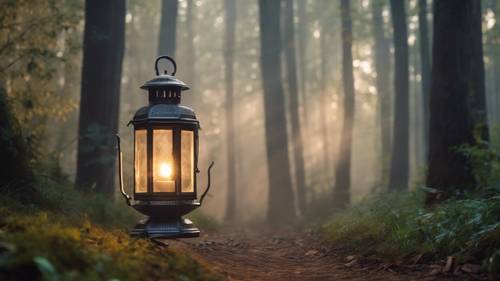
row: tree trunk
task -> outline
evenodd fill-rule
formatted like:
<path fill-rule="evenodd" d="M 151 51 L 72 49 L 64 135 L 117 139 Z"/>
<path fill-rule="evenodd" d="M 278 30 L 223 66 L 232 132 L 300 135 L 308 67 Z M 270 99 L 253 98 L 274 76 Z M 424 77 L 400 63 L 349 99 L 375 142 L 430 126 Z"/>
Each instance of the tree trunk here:
<path fill-rule="evenodd" d="M 235 169 L 236 165 L 235 156 L 235 146 L 234 105 L 233 99 L 234 95 L 234 63 L 235 41 L 236 11 L 236 0 L 225 0 L 225 19 L 226 23 L 225 30 L 225 44 L 224 49 L 225 71 L 226 93 L 226 131 L 227 153 L 227 163 L 228 167 L 227 174 L 227 189 L 228 187 L 226 214 L 225 216 L 227 221 L 234 221 L 236 214 L 236 173 Z"/>
<path fill-rule="evenodd" d="M 421 78 L 422 94 L 423 122 L 423 126 L 422 131 L 424 136 L 420 137 L 424 140 L 422 148 L 424 155 L 427 155 L 427 147 L 429 124 L 429 102 L 430 80 L 430 76 L 431 70 L 430 66 L 429 41 L 428 22 L 427 17 L 427 0 L 418 0 L 418 11 L 419 33 L 420 61 L 421 59 Z"/>
<path fill-rule="evenodd" d="M 295 167 L 295 178 L 299 211 L 303 214 L 306 212 L 306 204 L 307 206 L 304 164 L 302 135 L 299 114 L 300 114 L 298 86 L 295 45 L 294 22 L 293 0 L 284 0 L 285 4 L 284 7 L 285 11 L 284 15 L 285 19 L 284 36 L 285 51 L 287 71 L 287 78 L 289 93 L 289 109 L 291 121 L 292 148 L 293 152 Z"/>
<path fill-rule="evenodd" d="M 344 98 L 343 123 L 341 135 L 341 140 L 339 150 L 339 158 L 336 169 L 335 186 L 333 196 L 333 204 L 335 208 L 345 208 L 350 202 L 350 179 L 351 161 L 352 137 L 354 122 L 355 99 L 354 94 L 354 84 L 352 58 L 352 25 L 350 11 L 350 0 L 341 0 L 342 39 L 342 76 L 344 92 Z"/>
<path fill-rule="evenodd" d="M 196 54 L 195 50 L 194 41 L 195 36 L 194 34 L 195 4 L 195 0 L 187 0 L 186 11 L 186 31 L 183 38 L 183 46 L 182 55 L 178 54 L 184 58 L 185 65 L 185 71 L 181 71 L 180 75 L 183 77 L 183 81 L 187 83 L 191 89 L 196 89 Z M 192 94 L 188 94 L 183 97 L 183 103 L 187 105 L 196 109 L 201 103 L 201 99 L 199 96 Z"/>
<path fill-rule="evenodd" d="M 330 177 L 328 177 L 330 169 L 330 160 L 328 132 L 328 124 L 327 115 L 326 111 L 328 106 L 327 79 L 328 73 L 327 67 L 329 55 L 331 55 L 327 53 L 326 24 L 327 26 L 326 20 L 320 19 L 320 25 L 321 30 L 320 35 L 320 55 L 321 59 L 320 68 L 320 83 L 321 89 L 320 98 L 318 99 L 319 115 L 319 119 L 318 121 L 321 127 L 321 136 L 323 144 L 323 169 L 326 181 L 330 181 Z M 318 14 L 321 14 L 327 7 L 327 3 L 323 1 L 318 4 L 319 9 Z"/>
<path fill-rule="evenodd" d="M 158 47 L 158 55 L 167 55 L 175 57 L 176 45 L 176 30 L 178 10 L 178 0 L 162 0 L 162 5 L 161 18 Z"/>
<path fill-rule="evenodd" d="M 430 130 L 429 159 L 427 179 L 427 186 L 451 192 L 457 189 L 471 189 L 475 187 L 475 182 L 470 161 L 462 152 L 456 150 L 459 145 L 474 143 L 474 128 L 479 126 L 485 129 L 478 136 L 487 139 L 486 117 L 484 79 L 484 70 L 482 44 L 481 17 L 480 1 L 465 1 L 442 0 L 434 2 L 433 68 L 431 84 L 430 107 Z"/>
<path fill-rule="evenodd" d="M 302 114 L 303 118 L 305 124 L 308 124 L 308 109 L 306 100 L 307 92 L 307 74 L 306 51 L 308 39 L 307 34 L 307 21 L 308 23 L 306 7 L 307 0 L 301 0 L 297 2 L 298 6 L 298 20 L 299 20 L 297 28 L 298 42 L 298 60 L 299 68 L 298 66 L 299 73 L 298 71 L 300 82 L 299 80 L 300 93 L 302 100 L 302 106 L 303 110 Z"/>
<path fill-rule="evenodd" d="M 492 103 L 490 108 L 493 109 L 488 113 L 491 115 L 490 118 L 493 122 L 498 123 L 500 122 L 500 114 L 496 111 L 500 111 L 500 81 L 498 81 L 498 77 L 500 77 L 500 24 L 499 19 L 500 18 L 496 17 L 496 21 L 492 31 L 494 37 L 491 44 L 492 59 L 493 75 L 496 79 L 493 79 L 493 92 L 491 96 Z M 495 15 L 498 15 L 498 5 L 497 0 L 492 0 L 490 5 L 492 10 Z"/>
<path fill-rule="evenodd" d="M 378 97 L 378 101 L 380 125 L 381 148 L 382 162 L 381 172 L 383 183 L 387 182 L 389 168 L 388 164 L 391 152 L 391 124 L 390 83 L 390 40 L 385 36 L 384 24 L 382 16 L 382 11 L 385 3 L 379 0 L 374 0 L 372 3 L 372 14 L 375 56 L 376 82 Z"/>
<path fill-rule="evenodd" d="M 393 129 L 393 137 L 391 159 L 391 168 L 389 182 L 389 187 L 394 190 L 405 190 L 408 188 L 409 174 L 409 65 L 406 18 L 405 5 L 405 1 L 397 0 L 390 0 L 391 8 L 392 21 L 394 32 L 395 66 L 394 88 L 395 90 L 395 106 Z"/>
<path fill-rule="evenodd" d="M 287 138 L 284 94 L 282 82 L 281 63 L 280 54 L 281 50 L 280 19 L 280 1 L 259 0 L 259 17 L 261 49 L 261 62 L 264 99 L 266 142 L 269 184 L 268 221 L 275 223 L 285 223 L 291 221 L 295 215 L 294 201 L 291 184 L 290 167 L 288 152 L 288 142 Z"/>
<path fill-rule="evenodd" d="M 106 194 L 111 196 L 114 192 L 115 166 L 114 135 L 118 129 L 119 104 L 123 54 L 124 50 L 125 20 L 126 5 L 124 0 L 107 1 L 87 0 L 85 8 L 85 24 L 80 109 L 76 183 L 78 187 L 84 190 L 94 189 L 98 192 Z"/>
<path fill-rule="evenodd" d="M 0 79 L 0 166 L 0 184 L 3 194 L 10 194 L 20 199 L 33 203 L 34 188 L 33 190 L 34 175 L 29 164 L 29 161 L 32 155 L 29 147 L 26 143 L 16 120 L 13 116 L 7 98 L 7 94 L 2 76 Z"/>
<path fill-rule="evenodd" d="M 195 83 L 196 85 L 196 72 L 195 74 L 196 57 L 194 43 L 194 10 L 195 9 L 194 0 L 187 0 L 186 21 L 186 56 L 187 60 L 186 69 L 186 75 L 187 73 L 186 81 L 191 87 L 196 88 Z"/>

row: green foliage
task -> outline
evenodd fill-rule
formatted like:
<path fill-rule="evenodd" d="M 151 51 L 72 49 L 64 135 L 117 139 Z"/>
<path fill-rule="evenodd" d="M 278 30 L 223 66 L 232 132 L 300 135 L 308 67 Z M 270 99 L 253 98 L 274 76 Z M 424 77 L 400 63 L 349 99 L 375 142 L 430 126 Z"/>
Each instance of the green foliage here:
<path fill-rule="evenodd" d="M 130 238 L 125 231 L 118 229 L 107 230 L 92 224 L 90 220 L 84 219 L 79 221 L 69 220 L 65 216 L 48 212 L 38 211 L 33 215 L 16 212 L 9 208 L 2 207 L 0 211 L 0 238 L 2 251 L 0 251 L 0 280 L 44 280 L 48 281 L 65 280 L 216 280 L 217 278 L 202 265 L 184 254 L 171 250 L 160 248 L 147 240 Z"/>
<path fill-rule="evenodd" d="M 0 2 L 0 86 L 6 90 L 6 101 L 12 110 L 12 114 L 19 123 L 22 135 L 33 152 L 28 160 L 43 162 L 47 155 L 52 149 L 54 143 L 48 131 L 61 126 L 76 109 L 77 101 L 76 95 L 71 95 L 69 85 L 75 80 L 79 72 L 75 65 L 80 50 L 81 40 L 78 30 L 83 12 L 83 1 L 54 0 L 42 1 L 6 0 Z"/>
<path fill-rule="evenodd" d="M 348 247 L 369 256 L 376 256 L 388 258 L 395 258 L 417 253 L 426 253 L 435 258 L 443 258 L 450 255 L 456 256 L 463 260 L 484 260 L 487 264 L 489 259 L 497 263 L 496 254 L 500 249 L 500 196 L 485 198 L 471 196 L 461 199 L 452 199 L 431 208 L 424 207 L 422 194 L 416 192 L 405 194 L 387 194 L 375 196 L 333 216 L 323 226 L 323 230 L 328 240 L 335 245 Z"/>
<path fill-rule="evenodd" d="M 483 191 L 492 191 L 496 192 L 500 191 L 500 156 L 498 146 L 500 143 L 499 139 L 500 133 L 497 127 L 493 127 L 491 131 L 491 141 L 487 143 L 483 141 L 478 137 L 476 135 L 476 143 L 473 145 L 465 144 L 458 147 L 458 151 L 464 154 L 470 160 L 474 177 L 477 184 L 476 189 Z"/>
<path fill-rule="evenodd" d="M 5 193 L 0 196 L 0 247 L 0 280 L 36 280 L 53 281 L 76 280 L 218 280 L 217 276 L 204 265 L 185 254 L 173 250 L 162 248 L 146 239 L 131 238 L 126 231 L 141 217 L 121 200 L 114 202 L 109 198 L 96 194 L 84 194 L 71 187 L 69 183 L 39 176 L 35 188 L 39 196 L 29 204 L 21 203 L 11 194 Z M 218 222 L 200 213 L 195 213 L 193 219 L 205 227 L 212 229 L 218 228 Z"/>

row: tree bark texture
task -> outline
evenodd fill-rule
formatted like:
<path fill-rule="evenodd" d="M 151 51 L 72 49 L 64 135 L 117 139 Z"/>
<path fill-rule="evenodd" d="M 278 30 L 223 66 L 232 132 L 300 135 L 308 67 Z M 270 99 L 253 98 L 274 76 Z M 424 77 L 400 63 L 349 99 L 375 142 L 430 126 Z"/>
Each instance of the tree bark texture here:
<path fill-rule="evenodd" d="M 394 190 L 405 190 L 408 188 L 409 174 L 409 65 L 406 18 L 405 1 L 397 0 L 390 0 L 394 39 L 395 61 L 394 80 L 395 100 L 394 107 L 395 111 L 394 113 L 392 150 L 391 155 L 389 187 Z"/>
<path fill-rule="evenodd" d="M 288 144 L 286 127 L 285 105 L 284 92 L 282 82 L 281 62 L 280 55 L 281 51 L 280 18 L 280 7 L 281 1 L 277 0 L 259 0 L 259 16 L 261 51 L 261 64 L 264 95 L 265 127 L 269 185 L 268 220 L 275 223 L 285 223 L 292 220 L 295 216 L 294 199 L 291 185 L 290 166 L 288 152 Z"/>
<path fill-rule="evenodd" d="M 354 121 L 355 100 L 354 93 L 354 85 L 352 51 L 352 23 L 350 11 L 350 0 L 341 0 L 342 41 L 342 76 L 344 92 L 344 99 L 343 122 L 339 152 L 339 158 L 336 169 L 335 185 L 333 195 L 333 206 L 336 208 L 345 208 L 350 202 L 350 183 L 352 140 Z"/>
<path fill-rule="evenodd" d="M 320 45 L 319 43 L 321 60 L 320 67 L 320 81 L 321 91 L 320 96 L 318 100 L 319 120 L 318 121 L 320 125 L 321 131 L 321 136 L 323 144 L 323 153 L 322 157 L 324 174 L 328 175 L 331 170 L 329 149 L 328 126 L 327 114 L 328 100 L 327 84 L 328 74 L 328 59 L 330 55 L 327 52 L 327 43 L 326 28 L 327 23 L 325 19 L 321 19 L 320 22 Z M 327 2 L 323 1 L 318 4 L 319 9 L 318 14 L 321 14 L 328 4 Z"/>
<path fill-rule="evenodd" d="M 298 18 L 297 34 L 298 36 L 298 66 L 300 83 L 299 84 L 303 110 L 302 113 L 303 119 L 305 124 L 308 124 L 308 109 L 306 101 L 307 101 L 307 71 L 306 52 L 308 39 L 307 32 L 307 26 L 308 22 L 306 6 L 308 0 L 301 0 L 297 2 Z"/>
<path fill-rule="evenodd" d="M 226 23 L 225 28 L 224 56 L 225 68 L 226 98 L 226 131 L 227 153 L 227 193 L 226 220 L 230 221 L 234 221 L 236 214 L 236 171 L 235 146 L 234 105 L 234 65 L 236 16 L 236 0 L 225 0 L 225 19 Z"/>
<path fill-rule="evenodd" d="M 306 196 L 305 171 L 303 149 L 302 132 L 300 122 L 300 110 L 298 84 L 295 43 L 293 0 L 284 0 L 285 3 L 284 8 L 285 25 L 284 30 L 284 44 L 287 72 L 287 78 L 289 94 L 289 106 L 291 129 L 293 157 L 294 157 L 295 169 L 294 173 L 297 193 L 297 200 L 299 210 L 303 215 L 306 211 L 307 200 Z"/>
<path fill-rule="evenodd" d="M 158 48 L 158 55 L 167 55 L 171 56 L 175 58 L 176 52 L 176 36 L 177 26 L 178 4 L 178 0 L 162 0 L 162 4 L 161 17 L 159 37 Z"/>
<path fill-rule="evenodd" d="M 430 133 L 427 186 L 451 192 L 457 189 L 473 189 L 476 183 L 474 179 L 470 160 L 457 150 L 458 146 L 465 144 L 474 144 L 474 128 L 486 126 L 485 94 L 481 23 L 481 12 L 480 1 L 463 1 L 441 0 L 434 3 L 433 68 L 431 83 L 430 110 Z M 478 135 L 485 140 L 487 128 Z"/>
<path fill-rule="evenodd" d="M 428 11 L 427 6 L 427 0 L 418 0 L 418 11 L 419 33 L 419 46 L 420 50 L 421 74 L 422 98 L 423 118 L 423 126 L 422 130 L 423 134 L 422 138 L 424 140 L 422 149 L 423 149 L 425 155 L 427 155 L 427 147 L 429 124 L 429 97 L 430 85 L 431 65 L 430 50 L 429 39 L 428 22 L 427 15 Z"/>
<path fill-rule="evenodd" d="M 382 159 L 382 165 L 381 172 L 383 181 L 386 182 L 388 176 L 389 166 L 388 164 L 391 152 L 391 99 L 390 95 L 391 91 L 390 86 L 390 69 L 391 65 L 390 60 L 390 40 L 386 36 L 382 14 L 384 2 L 379 0 L 374 0 L 372 3 L 372 14 L 373 28 L 375 57 L 374 60 L 376 72 L 376 84 L 378 96 L 378 101 L 380 125 L 381 151 Z"/>
<path fill-rule="evenodd" d="M 94 190 L 112 196 L 115 189 L 114 183 L 115 175 L 115 154 L 114 135 L 118 129 L 120 90 L 123 54 L 124 50 L 125 20 L 126 5 L 124 0 L 105 1 L 87 0 L 85 10 L 85 22 L 81 93 L 78 139 L 77 166 L 76 185 L 83 190 Z"/>

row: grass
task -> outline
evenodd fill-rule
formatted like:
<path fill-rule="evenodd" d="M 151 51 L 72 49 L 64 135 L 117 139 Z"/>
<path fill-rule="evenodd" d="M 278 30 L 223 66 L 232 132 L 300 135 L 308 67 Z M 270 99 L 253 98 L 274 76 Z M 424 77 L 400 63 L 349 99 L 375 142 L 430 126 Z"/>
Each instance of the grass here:
<path fill-rule="evenodd" d="M 334 246 L 345 247 L 367 256 L 395 259 L 418 253 L 428 254 L 432 259 L 440 259 L 451 255 L 457 257 L 459 262 L 467 262 L 482 261 L 485 267 L 494 267 L 493 262 L 497 263 L 500 249 L 500 196 L 482 197 L 471 196 L 460 199 L 452 199 L 431 208 L 426 208 L 423 203 L 423 195 L 417 192 L 402 194 L 387 194 L 375 196 L 328 218 L 321 228 L 326 237 Z"/>
<path fill-rule="evenodd" d="M 121 202 L 114 203 L 99 195 L 84 195 L 74 189 L 52 183 L 46 183 L 43 188 L 37 188 L 41 195 L 35 204 L 22 204 L 5 195 L 0 198 L 0 280 L 36 280 L 53 281 L 78 280 L 218 280 L 218 277 L 207 266 L 185 254 L 171 249 L 162 248 L 146 239 L 132 238 L 127 233 L 127 229 L 134 224 L 139 217 L 138 214 Z M 199 220 L 210 220 L 205 216 L 198 214 Z"/>

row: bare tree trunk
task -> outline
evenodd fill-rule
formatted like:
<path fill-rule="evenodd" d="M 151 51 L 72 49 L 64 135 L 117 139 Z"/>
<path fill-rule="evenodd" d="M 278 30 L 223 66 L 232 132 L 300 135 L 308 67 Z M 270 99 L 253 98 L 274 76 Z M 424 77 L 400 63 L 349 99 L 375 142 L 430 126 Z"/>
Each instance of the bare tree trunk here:
<path fill-rule="evenodd" d="M 167 55 L 175 57 L 176 45 L 176 38 L 178 7 L 178 0 L 162 0 L 162 4 L 161 19 L 159 36 L 158 55 Z"/>
<path fill-rule="evenodd" d="M 497 21 L 496 21 L 492 31 L 493 31 L 494 37 L 491 44 L 492 54 L 493 76 L 497 79 L 493 79 L 493 92 L 491 96 L 492 106 L 489 108 L 494 109 L 489 112 L 492 121 L 500 124 L 500 114 L 496 111 L 500 111 L 500 82 L 497 77 L 500 77 L 500 23 L 497 16 Z M 494 14 L 498 16 L 498 5 L 497 0 L 491 0 L 491 8 Z"/>
<path fill-rule="evenodd" d="M 308 39 L 307 36 L 307 21 L 308 23 L 306 7 L 307 0 L 301 0 L 297 2 L 298 6 L 298 24 L 297 28 L 298 40 L 298 55 L 299 73 L 298 71 L 300 82 L 299 80 L 300 93 L 302 100 L 302 104 L 303 110 L 302 114 L 303 118 L 305 124 L 308 124 L 308 109 L 306 101 L 307 91 L 307 71 L 306 52 Z"/>
<path fill-rule="evenodd" d="M 320 68 L 320 81 L 321 89 L 320 98 L 318 99 L 319 115 L 319 123 L 321 127 L 321 136 L 323 144 L 323 171 L 327 181 L 331 179 L 328 176 L 330 169 L 330 159 L 328 135 L 327 115 L 326 111 L 328 102 L 328 96 L 326 84 L 328 72 L 327 69 L 327 64 L 328 58 L 330 54 L 327 54 L 326 23 L 324 19 L 320 19 L 321 30 L 320 35 L 320 55 L 321 59 Z M 319 8 L 319 15 L 327 5 L 323 0 L 318 6 Z"/>
<path fill-rule="evenodd" d="M 297 81 L 297 71 L 295 45 L 294 22 L 293 0 L 284 0 L 285 4 L 284 8 L 285 12 L 284 14 L 285 18 L 284 37 L 287 72 L 287 78 L 289 93 L 289 100 L 291 124 L 292 145 L 295 167 L 295 180 L 297 188 L 297 198 L 299 210 L 303 215 L 306 211 L 307 200 L 306 196 L 305 173 L 304 168 L 303 145 L 301 128 L 300 123 L 300 118 L 299 95 Z"/>
<path fill-rule="evenodd" d="M 379 0 L 374 0 L 372 3 L 372 13 L 375 56 L 374 58 L 376 71 L 376 84 L 378 96 L 378 101 L 380 125 L 381 149 L 382 160 L 381 177 L 385 184 L 387 181 L 389 168 L 388 164 L 391 152 L 391 122 L 390 85 L 390 69 L 391 65 L 390 60 L 390 40 L 385 36 L 384 24 L 382 16 L 382 11 L 385 3 Z"/>
<path fill-rule="evenodd" d="M 470 160 L 455 148 L 461 145 L 474 143 L 474 128 L 479 126 L 485 129 L 479 136 L 486 140 L 486 111 L 484 103 L 485 92 L 484 85 L 484 65 L 483 61 L 480 1 L 463 1 L 441 0 L 434 3 L 433 68 L 431 85 L 430 106 L 430 124 L 429 167 L 427 177 L 427 186 L 452 192 L 457 189 L 471 189 L 475 187 L 476 183 L 472 172 Z"/>
<path fill-rule="evenodd" d="M 427 0 L 418 0 L 418 11 L 419 33 L 420 61 L 421 59 L 421 77 L 422 95 L 423 119 L 423 125 L 424 125 L 422 129 L 423 133 L 422 137 L 424 141 L 423 144 L 422 149 L 425 155 L 427 155 L 427 148 L 429 121 L 429 100 L 431 64 L 430 54 L 429 35 L 428 26 L 427 11 L 428 13 L 427 4 Z"/>
<path fill-rule="evenodd" d="M 234 97 L 234 63 L 235 41 L 236 11 L 236 0 L 225 0 L 225 19 L 226 23 L 225 30 L 225 43 L 224 50 L 226 91 L 226 131 L 227 153 L 227 163 L 228 167 L 227 176 L 227 189 L 228 187 L 226 213 L 225 217 L 229 222 L 234 221 L 236 214 L 236 173 L 235 169 L 236 165 L 235 156 L 235 146 L 234 105 L 233 99 Z"/>
<path fill-rule="evenodd" d="M 350 180 L 351 162 L 352 136 L 354 121 L 355 100 L 354 93 L 354 82 L 352 60 L 352 25 L 350 11 L 350 0 L 341 0 L 342 37 L 342 74 L 344 93 L 344 115 L 339 152 L 339 158 L 336 169 L 335 185 L 333 195 L 333 204 L 335 208 L 345 208 L 350 202 Z"/>
<path fill-rule="evenodd" d="M 190 84 L 191 87 L 195 88 L 196 82 L 196 72 L 195 67 L 196 63 L 196 56 L 194 44 L 194 12 L 195 6 L 193 0 L 187 0 L 186 21 L 186 38 L 187 36 L 186 45 L 186 56 L 187 60 L 186 71 L 187 77 L 186 82 Z"/>
<path fill-rule="evenodd" d="M 22 135 L 16 119 L 13 117 L 7 97 L 4 78 L 0 77 L 0 168 L 0 185 L 3 194 L 11 194 L 20 199 L 28 200 L 33 203 L 34 188 L 33 190 L 34 175 L 29 164 L 31 156 L 31 152 Z"/>
<path fill-rule="evenodd" d="M 392 189 L 406 190 L 408 188 L 409 174 L 409 65 L 406 18 L 405 5 L 405 1 L 397 0 L 390 0 L 391 8 L 392 21 L 394 32 L 395 66 L 394 90 L 395 88 L 395 108 L 393 128 L 393 136 L 391 160 L 391 168 L 389 182 L 389 187 Z"/>
<path fill-rule="evenodd" d="M 276 223 L 287 223 L 295 217 L 295 211 L 293 193 L 291 182 L 286 125 L 284 94 L 282 82 L 281 63 L 280 54 L 281 50 L 280 19 L 280 1 L 259 0 L 259 15 L 261 50 L 261 62 L 264 99 L 266 142 L 268 168 L 269 186 L 268 221 Z"/>
<path fill-rule="evenodd" d="M 114 192 L 115 166 L 114 138 L 113 134 L 117 132 L 118 128 L 119 104 L 123 54 L 124 50 L 125 20 L 126 5 L 124 0 L 107 1 L 87 0 L 85 8 L 85 25 L 81 93 L 79 127 L 79 140 L 78 145 L 76 182 L 79 189 L 90 190 L 95 186 L 95 191 L 112 196 Z"/>

